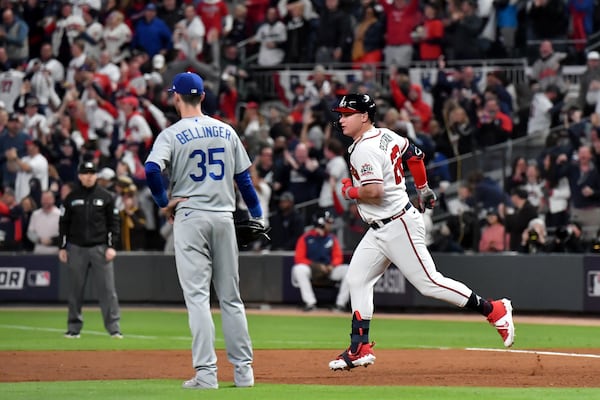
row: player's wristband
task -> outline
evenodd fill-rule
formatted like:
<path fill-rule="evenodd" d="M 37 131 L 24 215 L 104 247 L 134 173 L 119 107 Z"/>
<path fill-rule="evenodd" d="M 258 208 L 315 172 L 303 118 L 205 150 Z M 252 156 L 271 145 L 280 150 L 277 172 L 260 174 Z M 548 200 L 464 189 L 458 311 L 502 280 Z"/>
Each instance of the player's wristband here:
<path fill-rule="evenodd" d="M 358 191 L 358 187 L 352 187 L 348 189 L 347 194 L 349 198 L 354 199 L 358 199 L 359 195 Z"/>

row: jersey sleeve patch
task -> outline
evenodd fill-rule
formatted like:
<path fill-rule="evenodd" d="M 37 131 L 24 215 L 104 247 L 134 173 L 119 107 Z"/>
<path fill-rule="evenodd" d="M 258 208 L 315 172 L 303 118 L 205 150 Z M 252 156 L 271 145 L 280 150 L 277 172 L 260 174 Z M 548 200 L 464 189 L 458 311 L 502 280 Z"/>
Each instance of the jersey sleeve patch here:
<path fill-rule="evenodd" d="M 374 172 L 374 170 L 372 164 L 368 162 L 365 163 L 360 166 L 360 171 L 359 173 L 361 177 L 368 177 L 373 176 Z"/>

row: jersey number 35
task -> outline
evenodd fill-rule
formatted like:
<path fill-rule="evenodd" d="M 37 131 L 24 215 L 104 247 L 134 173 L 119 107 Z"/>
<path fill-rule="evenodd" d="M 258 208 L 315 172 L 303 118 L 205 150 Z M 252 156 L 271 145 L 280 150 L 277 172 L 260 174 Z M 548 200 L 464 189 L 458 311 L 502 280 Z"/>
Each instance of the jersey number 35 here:
<path fill-rule="evenodd" d="M 202 182 L 206 177 L 208 168 L 208 176 L 215 181 L 219 181 L 223 179 L 225 171 L 225 165 L 223 160 L 219 158 L 220 153 L 225 153 L 225 149 L 222 147 L 217 148 L 208 148 L 208 158 L 205 151 L 200 149 L 194 150 L 190 155 L 190 159 L 193 159 L 199 156 L 200 160 L 197 164 L 200 174 L 190 173 L 190 178 L 196 182 Z"/>

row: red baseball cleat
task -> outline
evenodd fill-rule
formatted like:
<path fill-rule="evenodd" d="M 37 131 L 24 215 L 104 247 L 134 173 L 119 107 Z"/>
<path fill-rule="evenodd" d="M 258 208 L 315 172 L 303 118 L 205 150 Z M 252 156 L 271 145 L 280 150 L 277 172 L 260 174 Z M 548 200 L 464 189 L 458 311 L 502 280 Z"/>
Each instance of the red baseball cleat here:
<path fill-rule="evenodd" d="M 354 353 L 351 352 L 349 348 L 342 353 L 334 360 L 329 363 L 330 370 L 348 370 L 360 366 L 366 367 L 373 364 L 376 358 L 373 353 L 372 349 L 376 342 L 371 343 L 363 343 L 359 344 L 358 350 Z"/>
<path fill-rule="evenodd" d="M 515 328 L 512 316 L 512 305 L 510 300 L 504 298 L 500 300 L 492 301 L 493 308 L 492 312 L 488 315 L 487 319 L 497 330 L 501 336 L 506 347 L 510 347 L 514 344 Z"/>

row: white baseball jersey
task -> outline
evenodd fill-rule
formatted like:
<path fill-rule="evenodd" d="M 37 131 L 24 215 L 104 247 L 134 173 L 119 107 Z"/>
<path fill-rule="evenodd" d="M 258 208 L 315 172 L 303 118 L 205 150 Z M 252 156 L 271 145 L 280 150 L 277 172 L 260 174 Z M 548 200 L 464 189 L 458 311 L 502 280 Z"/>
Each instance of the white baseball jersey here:
<path fill-rule="evenodd" d="M 0 99 L 5 105 L 5 107 L 8 113 L 14 112 L 13 105 L 18 96 L 19 96 L 23 80 L 25 75 L 22 71 L 10 70 L 0 74 Z"/>
<path fill-rule="evenodd" d="M 38 154 L 32 157 L 28 155 L 22 158 L 21 161 L 29 165 L 32 171 L 27 172 L 23 170 L 19 170 L 16 175 L 15 184 L 15 196 L 18 203 L 24 198 L 29 195 L 30 191 L 29 182 L 31 178 L 38 178 L 40 182 L 42 191 L 46 191 L 48 188 L 48 161 L 42 154 Z"/>
<path fill-rule="evenodd" d="M 383 184 L 384 193 L 380 204 L 375 205 L 358 202 L 358 210 L 363 220 L 368 223 L 390 217 L 400 213 L 409 200 L 406 190 L 402 160 L 402 156 L 409 146 L 409 141 L 386 128 L 373 128 L 364 133 L 362 137 L 351 145 L 349 149 L 350 157 L 350 168 L 354 186 L 358 187 L 373 183 Z"/>
<path fill-rule="evenodd" d="M 208 116 L 196 116 L 182 119 L 164 130 L 158 135 L 146 162 L 150 161 L 159 165 L 162 170 L 170 166 L 171 192 L 171 198 L 184 197 L 189 199 L 179 204 L 179 208 L 187 208 L 211 211 L 224 211 L 233 212 L 235 208 L 235 196 L 234 187 L 231 183 L 235 175 L 244 171 L 250 167 L 251 163 L 247 154 L 235 130 L 229 125 Z"/>

